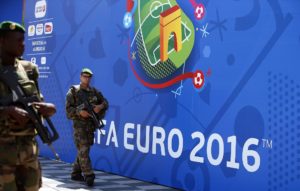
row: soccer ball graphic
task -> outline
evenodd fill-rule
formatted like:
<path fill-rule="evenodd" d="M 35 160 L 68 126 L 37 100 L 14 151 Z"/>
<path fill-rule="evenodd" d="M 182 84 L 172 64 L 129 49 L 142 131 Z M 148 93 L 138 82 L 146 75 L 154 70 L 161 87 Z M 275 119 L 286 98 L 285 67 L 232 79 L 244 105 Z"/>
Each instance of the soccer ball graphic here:
<path fill-rule="evenodd" d="M 204 17 L 205 13 L 205 9 L 203 4 L 200 4 L 196 6 L 195 9 L 194 14 L 195 12 L 195 18 L 198 20 L 200 20 Z"/>
<path fill-rule="evenodd" d="M 132 23 L 132 14 L 129 12 L 128 12 L 124 15 L 123 22 L 123 26 L 127 29 L 131 27 Z"/>
<path fill-rule="evenodd" d="M 194 83 L 195 88 L 199 88 L 198 89 L 202 87 L 204 84 L 204 75 L 202 71 L 198 70 L 194 73 L 193 85 Z"/>

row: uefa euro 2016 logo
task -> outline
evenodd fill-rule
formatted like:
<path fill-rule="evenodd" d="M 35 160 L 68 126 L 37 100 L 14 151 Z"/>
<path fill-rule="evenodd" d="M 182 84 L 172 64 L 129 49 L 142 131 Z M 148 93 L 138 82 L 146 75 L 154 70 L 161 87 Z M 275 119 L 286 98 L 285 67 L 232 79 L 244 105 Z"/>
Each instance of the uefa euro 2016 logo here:
<path fill-rule="evenodd" d="M 144 86 L 155 89 L 167 88 L 188 78 L 192 79 L 192 82 L 195 88 L 199 89 L 203 87 L 205 81 L 204 74 L 201 70 L 197 69 L 193 72 L 189 71 L 185 71 L 186 65 L 190 64 L 188 60 L 194 46 L 195 38 L 195 30 L 192 22 L 179 6 L 175 0 L 127 0 L 127 11 L 124 16 L 123 22 L 123 26 L 130 31 L 130 35 L 128 52 L 131 68 L 135 76 Z M 194 9 L 195 20 L 201 20 L 205 15 L 205 9 L 202 3 L 196 4 L 194 0 L 191 0 Z"/>

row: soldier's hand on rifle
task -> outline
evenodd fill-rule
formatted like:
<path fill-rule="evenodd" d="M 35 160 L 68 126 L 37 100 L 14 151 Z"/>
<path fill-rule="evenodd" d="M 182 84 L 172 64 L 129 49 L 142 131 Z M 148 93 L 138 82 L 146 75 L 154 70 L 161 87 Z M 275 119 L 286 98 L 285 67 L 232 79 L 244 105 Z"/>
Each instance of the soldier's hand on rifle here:
<path fill-rule="evenodd" d="M 79 113 L 81 117 L 85 118 L 89 118 L 91 115 L 85 110 L 81 110 Z"/>
<path fill-rule="evenodd" d="M 8 106 L 5 111 L 5 113 L 13 118 L 21 125 L 25 125 L 30 119 L 30 118 L 27 111 L 19 107 L 13 106 Z"/>
<path fill-rule="evenodd" d="M 55 105 L 51 103 L 41 102 L 36 102 L 32 103 L 33 105 L 38 111 L 41 115 L 45 117 L 49 117 L 56 113 L 56 109 Z"/>
<path fill-rule="evenodd" d="M 104 107 L 104 104 L 99 104 L 101 105 L 95 105 L 93 109 L 93 110 L 95 113 L 99 113 Z"/>

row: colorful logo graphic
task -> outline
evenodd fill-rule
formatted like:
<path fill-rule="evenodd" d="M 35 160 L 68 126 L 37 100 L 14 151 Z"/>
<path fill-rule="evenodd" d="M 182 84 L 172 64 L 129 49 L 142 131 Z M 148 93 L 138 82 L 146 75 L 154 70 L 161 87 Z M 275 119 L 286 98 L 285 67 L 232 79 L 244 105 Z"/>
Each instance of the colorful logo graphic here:
<path fill-rule="evenodd" d="M 46 15 L 47 5 L 46 1 L 44 0 L 39 0 L 41 1 L 37 1 L 35 5 L 35 17 L 37 18 L 41 18 L 45 16 Z"/>
<path fill-rule="evenodd" d="M 51 22 L 46 22 L 44 25 L 44 33 L 47 34 L 51 34 L 53 31 L 53 23 Z"/>
<path fill-rule="evenodd" d="M 132 69 L 136 77 L 141 83 L 147 87 L 157 89 L 168 87 L 187 78 L 191 78 L 193 82 L 194 87 L 201 88 L 204 83 L 204 75 L 202 71 L 198 70 L 195 72 L 184 72 L 185 65 L 193 49 L 195 38 L 195 30 L 192 22 L 184 12 L 178 5 L 176 0 L 156 0 L 152 1 L 144 0 L 127 0 L 127 7 L 132 8 L 126 11 L 128 12 L 133 10 L 134 14 L 133 21 L 134 25 L 131 29 L 129 53 L 129 57 Z M 124 25 L 125 28 L 129 28 L 132 25 Z M 137 6 L 136 10 L 133 9 Z"/>
<path fill-rule="evenodd" d="M 42 23 L 40 23 L 36 25 L 36 35 L 42 35 L 43 34 L 44 26 Z"/>
<path fill-rule="evenodd" d="M 35 25 L 29 25 L 28 28 L 28 36 L 34 36 L 35 34 Z"/>

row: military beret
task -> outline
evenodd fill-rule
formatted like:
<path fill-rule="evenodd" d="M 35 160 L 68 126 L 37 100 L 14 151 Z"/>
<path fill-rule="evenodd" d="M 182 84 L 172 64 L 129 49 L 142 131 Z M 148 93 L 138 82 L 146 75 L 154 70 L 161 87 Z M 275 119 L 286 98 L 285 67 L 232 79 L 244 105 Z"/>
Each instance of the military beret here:
<path fill-rule="evenodd" d="M 24 27 L 17 23 L 10 21 L 4 21 L 0 23 L 0 31 L 16 31 L 20 32 L 25 33 L 25 31 L 26 31 Z"/>
<path fill-rule="evenodd" d="M 90 74 L 92 77 L 93 73 L 89 68 L 83 68 L 81 72 L 81 75 L 83 73 Z"/>

